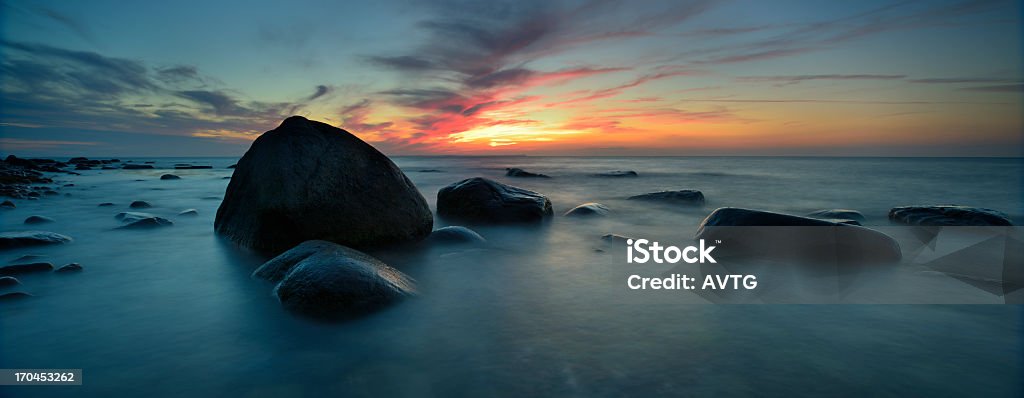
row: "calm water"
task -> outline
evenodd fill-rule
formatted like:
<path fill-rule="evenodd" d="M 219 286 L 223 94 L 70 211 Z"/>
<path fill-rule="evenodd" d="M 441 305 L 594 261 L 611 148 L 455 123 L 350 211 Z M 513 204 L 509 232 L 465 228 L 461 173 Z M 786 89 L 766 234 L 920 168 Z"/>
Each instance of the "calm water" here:
<path fill-rule="evenodd" d="M 268 284 L 248 276 L 265 258 L 238 249 L 213 235 L 212 223 L 235 159 L 155 159 L 159 168 L 179 163 L 210 164 L 213 170 L 176 170 L 183 180 L 159 181 L 166 170 L 85 171 L 81 176 L 58 176 L 71 195 L 17 202 L 18 209 L 0 214 L 3 231 L 24 230 L 23 218 L 36 213 L 58 221 L 38 228 L 71 235 L 76 242 L 63 246 L 2 251 L 0 259 L 5 264 L 24 254 L 37 253 L 57 265 L 79 261 L 86 269 L 84 273 L 28 275 L 19 277 L 35 298 L 0 304 L 0 368 L 83 368 L 84 387 L 0 387 L 3 396 L 239 396 L 243 397 L 412 395 L 417 396 L 603 396 L 710 393 L 947 396 L 1020 396 L 1023 354 L 1021 305 L 707 305 L 687 293 L 635 294 L 623 288 L 624 264 L 599 251 L 601 234 L 616 233 L 679 242 L 691 237 L 703 216 L 716 207 L 739 206 L 799 214 L 823 208 L 854 208 L 866 214 L 868 225 L 885 226 L 887 209 L 898 205 L 955 203 L 1004 210 L 1019 225 L 1024 219 L 1020 189 L 1024 169 L 1019 159 L 632 158 L 431 158 L 395 158 L 433 206 L 438 188 L 467 177 L 486 176 L 549 195 L 557 216 L 546 226 L 478 228 L 492 245 L 476 249 L 426 248 L 371 253 L 418 280 L 422 296 L 353 322 L 324 324 L 289 315 L 281 309 Z M 700 189 L 709 200 L 705 209 L 682 210 L 627 201 L 626 196 L 666 189 Z M 148 231 L 117 231 L 114 216 L 135 199 L 155 204 L 148 212 L 174 220 L 174 227 Z M 611 206 L 614 215 L 598 221 L 558 217 L 575 205 L 593 200 Z M 504 167 L 520 167 L 556 177 L 549 180 L 504 178 Z M 596 178 L 589 175 L 608 170 L 637 170 L 642 177 L 622 179 Z M 178 211 L 197 208 L 200 217 L 179 217 Z M 96 207 L 100 202 L 115 202 L 115 207 Z"/>

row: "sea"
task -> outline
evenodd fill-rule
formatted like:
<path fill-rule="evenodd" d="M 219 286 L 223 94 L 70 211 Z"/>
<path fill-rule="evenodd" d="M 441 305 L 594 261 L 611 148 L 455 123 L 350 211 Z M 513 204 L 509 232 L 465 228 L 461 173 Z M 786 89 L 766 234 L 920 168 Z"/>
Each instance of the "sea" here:
<path fill-rule="evenodd" d="M 703 218 L 718 207 L 744 207 L 799 215 L 822 209 L 855 209 L 864 214 L 867 228 L 890 228 L 889 208 L 907 205 L 958 204 L 1004 211 L 1017 226 L 1024 222 L 1022 195 L 1024 160 L 1013 158 L 664 157 L 393 157 L 435 210 L 437 190 L 462 179 L 481 176 L 541 193 L 550 198 L 556 216 L 540 226 L 474 226 L 489 243 L 470 247 L 421 247 L 372 250 L 371 254 L 416 279 L 420 295 L 374 313 L 347 321 L 329 322 L 290 314 L 281 307 L 267 282 L 249 277 L 268 257 L 239 248 L 214 233 L 214 219 L 237 158 L 119 158 L 124 162 L 155 162 L 152 170 L 95 170 L 53 175 L 59 195 L 15 202 L 18 208 L 0 213 L 2 231 L 47 230 L 74 237 L 70 244 L 0 251 L 3 266 L 28 253 L 57 266 L 80 262 L 84 272 L 20 275 L 21 289 L 35 297 L 0 303 L 0 369 L 83 369 L 81 386 L 0 386 L 0 397 L 171 397 L 556 396 L 561 397 L 739 395 L 772 396 L 961 396 L 1016 397 L 1024 395 L 1024 313 L 1021 305 L 1004 304 L 1004 298 L 912 264 L 902 264 L 898 275 L 873 289 L 894 293 L 872 302 L 871 285 L 855 293 L 853 303 L 787 303 L 724 304 L 684 291 L 633 292 L 626 287 L 626 273 L 662 271 L 628 263 L 600 237 L 615 233 L 680 245 L 690 242 Z M 174 221 L 174 226 L 147 230 L 118 230 L 115 215 L 137 199 L 154 204 L 145 211 Z M 679 207 L 626 199 L 650 191 L 698 189 L 707 197 L 705 207 Z M 586 202 L 600 202 L 612 210 L 608 217 L 582 219 L 562 216 L 567 210 Z M 550 175 L 550 179 L 505 177 L 507 166 Z M 52 217 L 56 223 L 32 226 L 22 224 L 30 214 Z M 594 175 L 615 170 L 636 170 L 636 178 L 607 178 Z M 211 169 L 173 170 L 175 164 L 210 165 Z M 435 217 L 435 228 L 459 223 Z M 185 209 L 197 209 L 198 217 L 179 216 Z M 904 287 L 928 296 L 897 294 Z M 179 175 L 181 180 L 159 180 L 166 173 Z"/>

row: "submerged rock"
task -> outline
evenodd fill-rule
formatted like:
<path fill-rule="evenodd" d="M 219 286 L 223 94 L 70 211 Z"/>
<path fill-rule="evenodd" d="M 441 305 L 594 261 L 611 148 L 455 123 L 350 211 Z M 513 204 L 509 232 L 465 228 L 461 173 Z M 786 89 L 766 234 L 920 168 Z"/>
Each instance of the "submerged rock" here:
<path fill-rule="evenodd" d="M 145 229 L 161 227 L 172 226 L 173 222 L 164 218 L 155 216 L 143 217 L 140 218 L 136 216 L 127 216 L 121 219 L 125 224 L 115 229 Z"/>
<path fill-rule="evenodd" d="M 513 177 L 536 178 L 550 178 L 550 176 L 543 174 L 529 172 L 524 170 L 520 168 L 506 168 L 506 176 Z"/>
<path fill-rule="evenodd" d="M 24 220 L 24 224 L 39 224 L 52 223 L 56 221 L 49 217 L 37 215 L 33 215 L 28 217 Z"/>
<path fill-rule="evenodd" d="M 1 203 L 0 204 L 0 208 L 7 209 L 12 209 L 16 208 L 16 206 L 13 202 L 9 200 L 6 200 Z"/>
<path fill-rule="evenodd" d="M 15 275 L 39 272 L 47 272 L 52 271 L 54 267 L 51 263 L 41 262 L 35 263 L 19 264 L 4 266 L 0 267 L 0 275 Z"/>
<path fill-rule="evenodd" d="M 294 115 L 258 138 L 238 163 L 215 218 L 215 230 L 242 246 L 269 252 L 279 252 L 311 239 L 326 240 L 354 247 L 365 247 L 422 240 L 432 231 L 433 216 L 426 201 L 413 184 L 393 162 L 370 145 L 344 130 Z"/>
<path fill-rule="evenodd" d="M 11 261 L 11 263 L 22 263 L 27 262 L 32 260 L 36 260 L 41 258 L 45 258 L 47 256 L 40 254 L 25 254 Z"/>
<path fill-rule="evenodd" d="M 254 272 L 252 276 L 278 283 L 274 291 L 283 306 L 288 310 L 310 316 L 330 318 L 343 318 L 368 312 L 416 294 L 414 282 L 410 278 L 373 257 L 353 249 L 325 241 L 314 240 L 304 242 L 265 263 Z"/>
<path fill-rule="evenodd" d="M 547 197 L 535 192 L 507 185 L 486 178 L 475 177 L 452 184 L 441 189 L 437 197 L 437 211 L 440 216 L 476 222 L 506 223 L 511 222 L 539 222 L 553 215 L 551 203 Z"/>
<path fill-rule="evenodd" d="M 109 202 L 99 203 L 98 207 L 104 207 L 113 206 L 116 204 Z"/>
<path fill-rule="evenodd" d="M 207 165 L 177 165 L 173 167 L 176 169 L 211 169 L 214 167 Z"/>
<path fill-rule="evenodd" d="M 134 201 L 128 206 L 131 208 L 149 208 L 153 206 L 148 202 L 144 201 Z"/>
<path fill-rule="evenodd" d="M 616 171 L 604 172 L 595 174 L 595 176 L 602 177 L 638 177 L 638 173 L 634 171 L 630 170 L 618 170 Z"/>
<path fill-rule="evenodd" d="M 449 226 L 434 230 L 428 238 L 430 241 L 442 243 L 485 243 L 486 239 L 471 229 L 460 226 Z"/>
<path fill-rule="evenodd" d="M 605 216 L 610 213 L 610 209 L 605 205 L 598 203 L 591 202 L 582 204 L 571 209 L 564 214 L 564 216 L 575 217 L 600 216 Z"/>
<path fill-rule="evenodd" d="M 43 231 L 23 231 L 19 232 L 4 232 L 0 233 L 0 249 L 8 249 L 33 246 L 57 244 L 61 244 L 71 242 L 72 238 L 58 233 Z"/>
<path fill-rule="evenodd" d="M 627 199 L 632 200 L 650 201 L 674 204 L 679 204 L 689 206 L 703 206 L 705 203 L 705 198 L 702 192 L 697 190 L 678 190 L 676 191 L 667 191 L 655 192 L 632 196 Z"/>
<path fill-rule="evenodd" d="M 23 292 L 12 292 L 0 294 L 0 301 L 7 301 L 16 300 L 33 297 L 31 294 Z"/>
<path fill-rule="evenodd" d="M 635 238 L 627 236 L 616 234 L 606 234 L 601 237 L 601 239 L 608 243 L 625 244 L 629 240 L 633 239 Z"/>
<path fill-rule="evenodd" d="M 78 272 L 83 271 L 83 267 L 78 263 L 69 263 L 55 270 L 55 272 L 62 273 L 74 272 Z"/>
<path fill-rule="evenodd" d="M 719 208 L 704 219 L 696 234 L 696 239 L 722 243 L 717 245 L 719 254 L 755 258 L 791 259 L 831 264 L 898 262 L 902 256 L 899 244 L 886 234 L 867 228 L 817 219 L 765 211 L 736 208 Z"/>
<path fill-rule="evenodd" d="M 199 212 L 195 209 L 187 209 L 178 213 L 179 216 L 197 216 Z"/>
<path fill-rule="evenodd" d="M 0 287 L 7 287 L 19 285 L 21 284 L 19 280 L 14 277 L 10 276 L 2 276 L 4 277 L 0 277 Z"/>
<path fill-rule="evenodd" d="M 888 216 L 892 221 L 910 225 L 929 226 L 1012 226 L 1013 224 L 1005 213 L 989 209 L 956 205 L 936 205 L 934 206 L 912 206 L 896 207 L 891 209 Z"/>
<path fill-rule="evenodd" d="M 130 170 L 145 169 L 154 169 L 154 166 L 147 164 L 123 164 L 122 169 Z"/>
<path fill-rule="evenodd" d="M 160 180 L 177 180 L 181 179 L 181 177 L 173 174 L 163 174 L 160 178 Z"/>

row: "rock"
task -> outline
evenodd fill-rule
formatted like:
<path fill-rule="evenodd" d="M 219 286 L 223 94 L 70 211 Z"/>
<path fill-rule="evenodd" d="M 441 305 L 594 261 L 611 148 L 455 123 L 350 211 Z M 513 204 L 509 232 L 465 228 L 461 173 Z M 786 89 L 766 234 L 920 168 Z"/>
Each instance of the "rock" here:
<path fill-rule="evenodd" d="M 75 168 L 75 170 L 92 170 L 92 167 L 88 165 L 84 164 L 77 164 Z"/>
<path fill-rule="evenodd" d="M 235 169 L 237 166 L 237 164 L 233 164 L 227 167 L 229 169 Z"/>
<path fill-rule="evenodd" d="M 908 206 L 891 208 L 887 217 L 892 221 L 910 225 L 927 226 L 1009 226 L 1013 225 L 1006 214 L 995 210 L 957 205 L 937 205 L 933 206 Z"/>
<path fill-rule="evenodd" d="M 0 287 L 7 287 L 19 285 L 21 284 L 19 280 L 14 277 L 10 276 L 2 276 L 4 277 L 0 277 Z"/>
<path fill-rule="evenodd" d="M 506 223 L 511 222 L 538 222 L 553 216 L 550 199 L 535 192 L 507 185 L 486 178 L 475 177 L 455 183 L 441 189 L 437 197 L 437 211 L 440 216 L 476 222 Z"/>
<path fill-rule="evenodd" d="M 23 263 L 39 259 L 47 257 L 45 255 L 37 254 L 25 254 L 11 261 L 11 263 Z"/>
<path fill-rule="evenodd" d="M 160 177 L 161 180 L 177 180 L 181 179 L 181 177 L 173 174 L 165 174 Z"/>
<path fill-rule="evenodd" d="M 14 209 L 17 207 L 16 206 L 13 202 L 9 200 L 6 200 L 1 203 L 0 204 L 0 208 L 7 209 Z"/>
<path fill-rule="evenodd" d="M 293 116 L 285 120 L 281 125 L 257 138 L 238 164 L 215 217 L 215 230 L 242 246 L 266 252 L 280 252 L 306 240 L 321 239 L 353 247 L 377 246 L 422 240 L 432 231 L 433 216 L 426 201 L 413 184 L 392 161 L 372 147 L 347 131 L 301 117 Z"/>
<path fill-rule="evenodd" d="M 21 231 L 19 232 L 4 232 L 0 233 L 0 249 L 8 249 L 41 245 L 60 244 L 71 242 L 72 238 L 58 233 L 42 231 Z"/>
<path fill-rule="evenodd" d="M 187 209 L 178 213 L 179 216 L 198 216 L 198 211 L 195 209 Z"/>
<path fill-rule="evenodd" d="M 19 264 L 4 266 L 0 267 L 0 275 L 16 275 L 37 272 L 47 272 L 52 271 L 54 267 L 51 263 L 41 262 L 35 263 Z"/>
<path fill-rule="evenodd" d="M 145 201 L 134 201 L 128 206 L 131 208 L 149 208 L 153 206 L 149 203 Z"/>
<path fill-rule="evenodd" d="M 28 217 L 24 220 L 24 224 L 39 224 L 52 223 L 56 221 L 49 217 L 41 216 L 37 215 L 33 215 Z"/>
<path fill-rule="evenodd" d="M 449 226 L 434 230 L 428 238 L 431 242 L 446 243 L 486 243 L 486 239 L 471 229 L 460 226 Z"/>
<path fill-rule="evenodd" d="M 121 221 L 125 224 L 116 229 L 142 229 L 167 226 L 171 226 L 174 224 L 169 220 L 147 213 L 135 212 L 124 212 L 116 214 L 115 218 Z"/>
<path fill-rule="evenodd" d="M 513 177 L 536 178 L 551 178 L 548 175 L 529 172 L 519 168 L 506 168 L 506 176 Z"/>
<path fill-rule="evenodd" d="M 98 207 L 106 207 L 113 206 L 116 204 L 109 202 L 99 203 Z"/>
<path fill-rule="evenodd" d="M 423 173 L 438 173 L 443 172 L 442 170 L 434 169 L 420 169 L 422 170 L 418 170 L 418 172 Z"/>
<path fill-rule="evenodd" d="M 691 206 L 703 206 L 705 203 L 705 198 L 702 192 L 697 190 L 679 190 L 675 191 L 667 191 L 655 192 L 632 196 L 627 199 L 634 200 L 650 201 Z"/>
<path fill-rule="evenodd" d="M 67 183 L 69 184 L 65 184 L 62 186 L 67 187 L 73 187 L 76 185 L 72 183 Z"/>
<path fill-rule="evenodd" d="M 145 169 L 154 169 L 154 166 L 147 164 L 123 164 L 122 169 L 130 170 Z"/>
<path fill-rule="evenodd" d="M 177 165 L 173 168 L 178 169 L 210 169 L 214 168 L 212 166 L 204 165 Z"/>
<path fill-rule="evenodd" d="M 279 283 L 273 290 L 285 309 L 309 316 L 329 318 L 343 318 L 365 313 L 402 299 L 416 294 L 414 282 L 401 272 L 364 253 L 326 241 L 315 240 L 304 242 L 265 263 L 254 272 L 252 276 Z"/>
<path fill-rule="evenodd" d="M 53 190 L 46 190 L 42 193 L 45 195 L 53 196 L 54 195 L 59 195 L 59 193 Z"/>
<path fill-rule="evenodd" d="M 604 177 L 638 177 L 638 173 L 634 171 L 628 170 L 626 171 L 619 170 L 615 171 L 606 172 L 595 174 L 595 176 Z"/>
<path fill-rule="evenodd" d="M 111 166 L 108 166 L 104 165 L 106 166 L 101 166 L 101 170 L 116 170 L 119 168 Z"/>
<path fill-rule="evenodd" d="M 606 242 L 613 243 L 617 243 L 625 244 L 629 240 L 634 239 L 634 238 L 627 236 L 616 234 L 604 234 L 601 239 Z"/>
<path fill-rule="evenodd" d="M 55 270 L 55 272 L 62 273 L 74 272 L 78 272 L 83 271 L 83 267 L 78 263 L 70 263 L 63 266 Z"/>
<path fill-rule="evenodd" d="M 0 294 L 0 301 L 5 301 L 16 300 L 33 297 L 31 294 L 23 292 L 12 292 L 8 293 Z"/>
<path fill-rule="evenodd" d="M 571 209 L 564 214 L 564 216 L 576 217 L 597 216 L 605 216 L 609 214 L 610 210 L 608 207 L 602 204 L 592 202 L 582 204 Z"/>
<path fill-rule="evenodd" d="M 72 164 L 86 163 L 89 162 L 89 159 L 84 157 L 75 157 L 70 159 L 67 163 Z"/>
<path fill-rule="evenodd" d="M 808 217 L 829 220 L 850 220 L 858 222 L 858 224 L 865 221 L 865 218 L 859 211 L 846 209 L 828 209 L 824 210 L 818 210 L 807 214 Z"/>
<path fill-rule="evenodd" d="M 756 259 L 764 258 L 809 261 L 824 264 L 835 264 L 897 262 L 902 256 L 899 244 L 889 236 L 871 229 L 823 220 L 764 211 L 736 208 L 719 208 L 703 219 L 695 238 L 718 243 L 716 255 L 750 257 Z"/>

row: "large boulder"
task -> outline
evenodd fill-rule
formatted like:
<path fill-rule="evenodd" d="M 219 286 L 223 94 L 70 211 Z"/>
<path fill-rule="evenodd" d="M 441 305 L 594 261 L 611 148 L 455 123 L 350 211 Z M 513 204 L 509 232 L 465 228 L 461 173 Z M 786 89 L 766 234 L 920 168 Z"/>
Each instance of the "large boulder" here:
<path fill-rule="evenodd" d="M 0 249 L 10 249 L 24 247 L 46 245 L 67 243 L 72 241 L 72 238 L 58 233 L 43 231 L 22 231 L 18 232 L 6 232 L 0 233 Z"/>
<path fill-rule="evenodd" d="M 695 238 L 717 243 L 717 254 L 743 257 L 803 260 L 828 263 L 835 262 L 840 264 L 861 263 L 898 262 L 902 256 L 900 246 L 894 239 L 883 233 L 863 227 L 830 221 L 758 210 L 735 208 L 719 208 L 705 218 L 698 230 Z"/>
<path fill-rule="evenodd" d="M 474 177 L 452 184 L 441 189 L 437 196 L 437 211 L 440 216 L 474 222 L 497 223 L 520 222 L 537 222 L 551 217 L 553 213 L 550 200 L 539 193 L 507 185 L 486 178 Z"/>
<path fill-rule="evenodd" d="M 912 206 L 896 207 L 891 209 L 888 216 L 892 221 L 910 225 L 929 226 L 1009 226 L 1013 225 L 1006 214 L 995 210 L 957 205 L 937 205 L 935 206 Z"/>
<path fill-rule="evenodd" d="M 676 191 L 667 191 L 655 192 L 632 196 L 627 199 L 632 200 L 636 200 L 657 202 L 682 205 L 687 206 L 703 206 L 705 203 L 705 198 L 702 192 L 697 190 L 678 190 Z"/>
<path fill-rule="evenodd" d="M 304 241 L 315 239 L 330 241 L 353 247 L 366 247 L 421 240 L 432 231 L 433 216 L 424 198 L 412 183 L 393 162 L 370 145 L 344 130 L 296 116 L 287 119 L 278 127 L 261 135 L 239 161 L 216 215 L 214 230 L 243 246 L 266 252 L 281 252 Z"/>
<path fill-rule="evenodd" d="M 330 318 L 342 318 L 361 314 L 416 294 L 415 284 L 410 278 L 373 257 L 359 251 L 327 241 L 313 240 L 304 242 L 268 261 L 254 271 L 252 276 L 278 283 L 274 289 L 275 294 L 286 309 L 310 316 Z"/>

